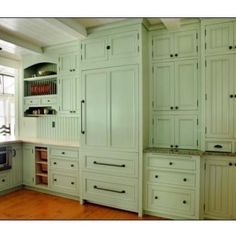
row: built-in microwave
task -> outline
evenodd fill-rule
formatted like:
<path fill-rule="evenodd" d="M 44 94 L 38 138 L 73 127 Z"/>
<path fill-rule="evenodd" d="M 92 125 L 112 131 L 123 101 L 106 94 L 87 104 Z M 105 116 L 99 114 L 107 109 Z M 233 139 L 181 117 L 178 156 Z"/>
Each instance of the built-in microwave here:
<path fill-rule="evenodd" d="M 0 147 L 0 171 L 3 170 L 11 169 L 12 165 L 12 148 L 8 146 L 7 147 L 3 146 L 5 147 Z"/>

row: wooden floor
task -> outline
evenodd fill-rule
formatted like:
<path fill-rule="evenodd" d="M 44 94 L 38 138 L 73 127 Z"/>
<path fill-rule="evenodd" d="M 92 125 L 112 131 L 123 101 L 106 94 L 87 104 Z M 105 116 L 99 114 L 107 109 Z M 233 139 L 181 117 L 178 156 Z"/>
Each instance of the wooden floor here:
<path fill-rule="evenodd" d="M 53 219 L 58 220 L 96 220 L 100 219 L 105 220 L 138 220 L 142 219 L 147 220 L 161 220 L 161 218 L 145 215 L 141 218 L 135 213 L 119 210 L 94 204 L 88 203 L 83 204 L 85 205 L 80 205 L 79 201 L 64 198 L 50 195 L 29 190 L 23 189 L 5 195 L 0 197 L 0 219 L 12 220 L 21 219 L 25 220 L 29 219 L 40 220 L 40 219 L 45 220 Z"/>

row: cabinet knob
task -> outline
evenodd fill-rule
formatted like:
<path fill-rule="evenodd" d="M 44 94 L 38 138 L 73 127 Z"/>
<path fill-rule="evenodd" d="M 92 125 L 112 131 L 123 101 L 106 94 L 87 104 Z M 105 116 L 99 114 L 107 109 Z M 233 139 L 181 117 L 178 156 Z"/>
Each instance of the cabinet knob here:
<path fill-rule="evenodd" d="M 178 107 L 178 106 L 176 106 L 175 108 L 177 111 Z"/>
<path fill-rule="evenodd" d="M 178 148 L 178 145 L 175 145 L 176 148 Z"/>
<path fill-rule="evenodd" d="M 155 178 L 158 178 L 160 176 L 156 175 L 155 174 Z"/>
<path fill-rule="evenodd" d="M 232 94 L 230 94 L 230 98 L 233 98 L 235 96 Z"/>
<path fill-rule="evenodd" d="M 178 57 L 178 54 L 176 52 L 175 57 Z"/>
<path fill-rule="evenodd" d="M 236 99 L 236 94 L 234 96 Z"/>
<path fill-rule="evenodd" d="M 53 179 L 53 181 L 57 181 L 57 179 Z"/>
<path fill-rule="evenodd" d="M 106 48 L 108 51 L 110 49 L 110 45 L 109 44 Z"/>
<path fill-rule="evenodd" d="M 174 107 L 172 106 L 170 108 L 172 111 Z"/>
<path fill-rule="evenodd" d="M 229 46 L 230 51 L 233 47 L 234 46 Z"/>
<path fill-rule="evenodd" d="M 71 167 L 74 167 L 74 164 L 71 164 Z"/>
<path fill-rule="evenodd" d="M 185 200 L 183 200 L 183 204 L 186 204 L 188 202 Z"/>
<path fill-rule="evenodd" d="M 52 163 L 55 165 L 58 163 L 56 162 Z"/>
<path fill-rule="evenodd" d="M 2 182 L 5 182 L 5 179 L 2 179 Z"/>
<path fill-rule="evenodd" d="M 230 166 L 234 165 L 230 162 L 229 165 Z"/>
<path fill-rule="evenodd" d="M 171 148 L 173 148 L 173 145 L 170 145 Z"/>
<path fill-rule="evenodd" d="M 65 152 L 61 152 L 62 155 L 65 155 Z"/>
<path fill-rule="evenodd" d="M 158 199 L 158 196 L 155 196 L 155 199 Z"/>
<path fill-rule="evenodd" d="M 74 182 L 71 182 L 72 185 L 74 185 Z"/>
<path fill-rule="evenodd" d="M 173 165 L 173 162 L 169 162 L 169 165 Z"/>
<path fill-rule="evenodd" d="M 187 178 L 184 178 L 183 181 L 186 182 L 187 180 Z"/>
<path fill-rule="evenodd" d="M 173 54 L 170 54 L 170 57 L 173 57 Z"/>

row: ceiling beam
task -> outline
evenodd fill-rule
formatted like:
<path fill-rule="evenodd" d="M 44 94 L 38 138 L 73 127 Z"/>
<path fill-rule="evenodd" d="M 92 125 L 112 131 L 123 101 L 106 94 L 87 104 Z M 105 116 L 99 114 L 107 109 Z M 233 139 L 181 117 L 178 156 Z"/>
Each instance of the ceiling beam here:
<path fill-rule="evenodd" d="M 167 29 L 167 30 L 171 31 L 178 30 L 180 27 L 180 23 L 181 19 L 179 18 L 162 18 L 160 19 Z"/>
<path fill-rule="evenodd" d="M 74 18 L 48 18 L 43 20 L 49 23 L 53 26 L 58 28 L 71 35 L 77 38 L 82 39 L 86 37 L 87 37 L 87 32 L 85 27 L 74 20 L 72 19 Z"/>
<path fill-rule="evenodd" d="M 32 43 L 21 38 L 15 34 L 11 32 L 5 30 L 1 28 L 0 29 L 0 40 L 2 40 L 4 41 L 15 45 L 28 50 L 35 53 L 40 54 L 44 53 L 43 52 L 42 48 L 39 46 Z M 4 51 L 4 48 L 3 49 Z"/>

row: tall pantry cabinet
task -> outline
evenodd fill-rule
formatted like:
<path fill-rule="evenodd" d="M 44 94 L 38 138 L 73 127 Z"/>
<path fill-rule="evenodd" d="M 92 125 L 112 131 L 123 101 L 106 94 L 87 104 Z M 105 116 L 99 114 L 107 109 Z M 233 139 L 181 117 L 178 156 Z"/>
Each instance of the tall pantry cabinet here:
<path fill-rule="evenodd" d="M 81 46 L 81 106 L 81 137 L 80 158 L 81 180 L 81 203 L 85 200 L 105 205 L 132 211 L 142 213 L 142 161 L 143 139 L 142 135 L 143 119 L 143 109 L 142 105 L 143 87 L 143 73 L 146 62 L 142 65 L 142 60 L 146 51 L 143 47 L 147 37 L 147 32 L 143 25 L 140 23 L 126 26 L 121 26 L 91 33 L 86 40 L 83 40 Z M 144 104 L 147 109 L 149 104 Z M 148 136 L 144 139 L 148 140 Z"/>
<path fill-rule="evenodd" d="M 199 99 L 200 86 L 199 79 L 200 74 L 199 71 L 200 66 L 199 63 L 200 39 L 199 24 L 192 24 L 194 25 L 182 26 L 180 30 L 173 32 L 165 30 L 155 30 L 150 33 L 149 43 L 150 47 L 151 85 L 151 111 L 152 115 L 151 126 L 152 133 L 150 142 L 151 146 L 165 148 L 198 149 L 200 145 L 199 138 L 199 108 L 200 104 Z"/>

